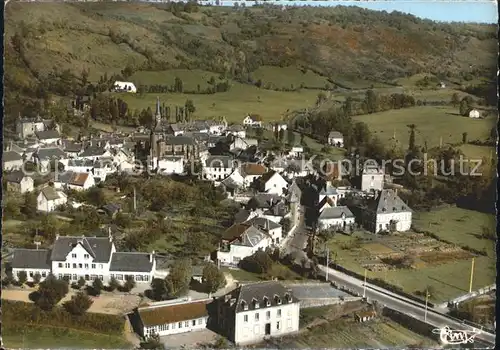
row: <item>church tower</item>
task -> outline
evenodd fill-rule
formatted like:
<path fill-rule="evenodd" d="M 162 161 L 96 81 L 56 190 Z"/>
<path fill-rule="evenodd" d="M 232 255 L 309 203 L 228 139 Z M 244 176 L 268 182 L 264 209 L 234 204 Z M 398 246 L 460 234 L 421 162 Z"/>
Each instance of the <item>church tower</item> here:
<path fill-rule="evenodd" d="M 160 101 L 158 96 L 157 99 L 156 106 L 156 110 L 152 124 L 150 134 L 150 160 L 152 168 L 155 169 L 158 161 L 158 156 L 157 134 L 161 121 L 161 114 Z"/>

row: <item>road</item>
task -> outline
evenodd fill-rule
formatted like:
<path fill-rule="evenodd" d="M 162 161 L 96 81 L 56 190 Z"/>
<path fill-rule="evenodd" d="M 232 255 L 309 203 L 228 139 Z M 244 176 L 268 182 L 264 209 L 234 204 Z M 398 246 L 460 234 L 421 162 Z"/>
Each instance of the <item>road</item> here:
<path fill-rule="evenodd" d="M 334 282 L 339 286 L 343 286 L 357 293 L 362 296 L 366 296 L 370 300 L 374 300 L 388 307 L 420 320 L 428 323 L 438 328 L 446 326 L 453 330 L 472 330 L 473 328 L 449 317 L 439 312 L 440 309 L 428 308 L 426 317 L 425 306 L 419 303 L 374 285 L 367 283 L 365 291 L 364 286 L 364 282 L 334 269 L 328 268 L 328 280 Z M 307 231 L 304 224 L 303 214 L 301 214 L 300 224 L 294 232 L 293 236 L 287 240 L 283 248 L 286 252 L 294 255 L 296 261 L 300 261 L 302 258 L 307 257 L 304 251 L 306 247 L 308 238 Z M 477 336 L 476 339 L 495 345 L 495 334 L 483 333 Z M 326 274 L 327 267 L 320 265 L 319 268 L 322 274 Z"/>

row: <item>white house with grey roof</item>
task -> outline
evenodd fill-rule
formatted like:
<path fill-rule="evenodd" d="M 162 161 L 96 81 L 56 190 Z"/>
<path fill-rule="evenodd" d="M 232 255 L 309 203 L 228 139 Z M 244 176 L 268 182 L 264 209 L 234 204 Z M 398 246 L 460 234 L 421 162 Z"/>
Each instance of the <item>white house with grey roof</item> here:
<path fill-rule="evenodd" d="M 8 152 L 3 152 L 2 159 L 3 166 L 3 170 L 8 171 L 17 170 L 21 170 L 23 166 L 23 159 L 22 155 L 16 152 L 12 151 L 6 151 Z"/>
<path fill-rule="evenodd" d="M 26 272 L 28 282 L 33 282 L 35 275 L 39 274 L 42 280 L 46 278 L 51 272 L 50 254 L 50 250 L 44 249 L 24 249 L 20 248 L 14 250 L 11 262 L 12 272 L 14 278 L 18 277 L 20 272 L 22 271 Z"/>
<path fill-rule="evenodd" d="M 33 178 L 25 175 L 23 171 L 16 171 L 6 174 L 5 173 L 7 191 L 23 193 L 30 192 L 34 190 L 34 182 Z"/>
<path fill-rule="evenodd" d="M 68 199 L 66 194 L 53 188 L 53 187 L 48 186 L 43 188 L 40 192 L 37 197 L 37 210 L 45 212 L 50 212 L 54 211 L 58 207 L 67 203 Z"/>
<path fill-rule="evenodd" d="M 43 250 L 29 249 L 15 249 L 12 267 L 14 271 L 14 276 L 18 276 L 19 271 L 23 270 L 27 272 L 38 270 L 43 271 L 42 279 L 51 273 L 58 278 L 65 278 L 74 283 L 83 277 L 89 283 L 97 278 L 108 284 L 112 276 L 122 284 L 129 275 L 138 283 L 150 283 L 156 271 L 155 253 L 125 252 L 117 252 L 111 235 L 104 237 L 66 236 L 57 236 L 53 246 L 51 250 Z"/>
<path fill-rule="evenodd" d="M 43 131 L 37 131 L 35 134 L 37 138 L 41 144 L 53 144 L 60 143 L 61 139 L 61 137 L 60 133 L 56 130 L 45 130 Z"/>
<path fill-rule="evenodd" d="M 331 229 L 342 230 L 346 230 L 350 228 L 355 222 L 355 218 L 354 214 L 350 211 L 348 207 L 344 206 L 338 206 L 334 207 L 329 207 L 324 209 L 320 214 L 318 220 L 318 228 L 321 230 L 327 230 Z"/>
<path fill-rule="evenodd" d="M 68 161 L 68 158 L 65 152 L 58 147 L 44 147 L 42 148 L 38 148 L 32 155 L 33 162 L 39 166 L 39 169 L 44 172 L 49 171 L 51 167 L 51 163 L 55 161 L 55 164 L 62 163 L 65 167 Z"/>
<path fill-rule="evenodd" d="M 411 229 L 412 219 L 412 211 L 408 206 L 397 194 L 397 191 L 390 189 L 385 189 L 378 192 L 376 198 L 371 200 L 363 212 L 364 216 L 363 220 L 368 229 L 375 233 L 386 231 L 387 232 L 395 231 L 400 232 L 408 231 Z"/>
<path fill-rule="evenodd" d="M 373 161 L 374 162 L 367 162 L 364 166 L 362 170 L 361 181 L 361 190 L 366 192 L 373 191 L 381 191 L 384 187 L 384 170 L 377 164 Z"/>
<path fill-rule="evenodd" d="M 23 118 L 19 119 L 16 123 L 16 132 L 21 139 L 25 139 L 27 137 L 35 135 L 35 133 L 43 131 L 48 130 L 53 126 L 55 130 L 60 131 L 59 125 L 55 123 L 51 120 L 45 120 L 39 117 L 36 118 Z"/>
<path fill-rule="evenodd" d="M 331 131 L 328 135 L 328 144 L 337 147 L 343 147 L 344 145 L 344 139 L 343 134 L 337 131 Z"/>
<path fill-rule="evenodd" d="M 210 156 L 205 160 L 202 172 L 202 177 L 207 180 L 216 181 L 221 181 L 228 177 L 233 171 L 236 167 L 236 163 L 232 156 Z"/>
<path fill-rule="evenodd" d="M 242 285 L 223 296 L 217 299 L 217 324 L 220 332 L 237 345 L 247 345 L 260 342 L 269 337 L 275 338 L 298 332 L 299 328 L 300 306 L 300 301 L 294 296 L 292 291 L 275 281 L 264 282 Z"/>

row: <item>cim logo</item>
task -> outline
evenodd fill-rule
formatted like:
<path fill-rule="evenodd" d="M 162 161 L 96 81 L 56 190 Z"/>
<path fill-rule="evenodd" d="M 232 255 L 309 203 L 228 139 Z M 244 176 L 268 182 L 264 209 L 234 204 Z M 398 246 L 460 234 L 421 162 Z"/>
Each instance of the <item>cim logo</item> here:
<path fill-rule="evenodd" d="M 439 334 L 441 342 L 445 345 L 456 345 L 461 344 L 474 343 L 474 340 L 477 335 L 481 334 L 481 331 L 475 330 L 451 330 L 448 326 L 444 326 L 446 327 L 434 329 L 431 333 Z"/>

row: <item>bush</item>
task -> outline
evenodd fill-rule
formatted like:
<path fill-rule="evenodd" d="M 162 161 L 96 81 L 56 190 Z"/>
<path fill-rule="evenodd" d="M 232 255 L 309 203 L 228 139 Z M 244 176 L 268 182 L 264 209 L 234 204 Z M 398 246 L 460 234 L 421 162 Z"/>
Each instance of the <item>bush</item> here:
<path fill-rule="evenodd" d="M 52 274 L 50 274 L 44 281 L 39 284 L 39 295 L 36 301 L 37 306 L 46 311 L 50 310 L 61 300 L 62 300 L 69 290 L 68 284 L 63 280 L 59 280 L 55 278 Z"/>
<path fill-rule="evenodd" d="M 82 291 L 80 291 L 68 301 L 63 304 L 64 309 L 73 315 L 80 316 L 84 314 L 90 307 L 93 303 L 89 296 Z"/>
<path fill-rule="evenodd" d="M 112 292 L 120 287 L 120 283 L 113 277 L 112 277 L 109 282 L 108 287 L 107 289 Z"/>

